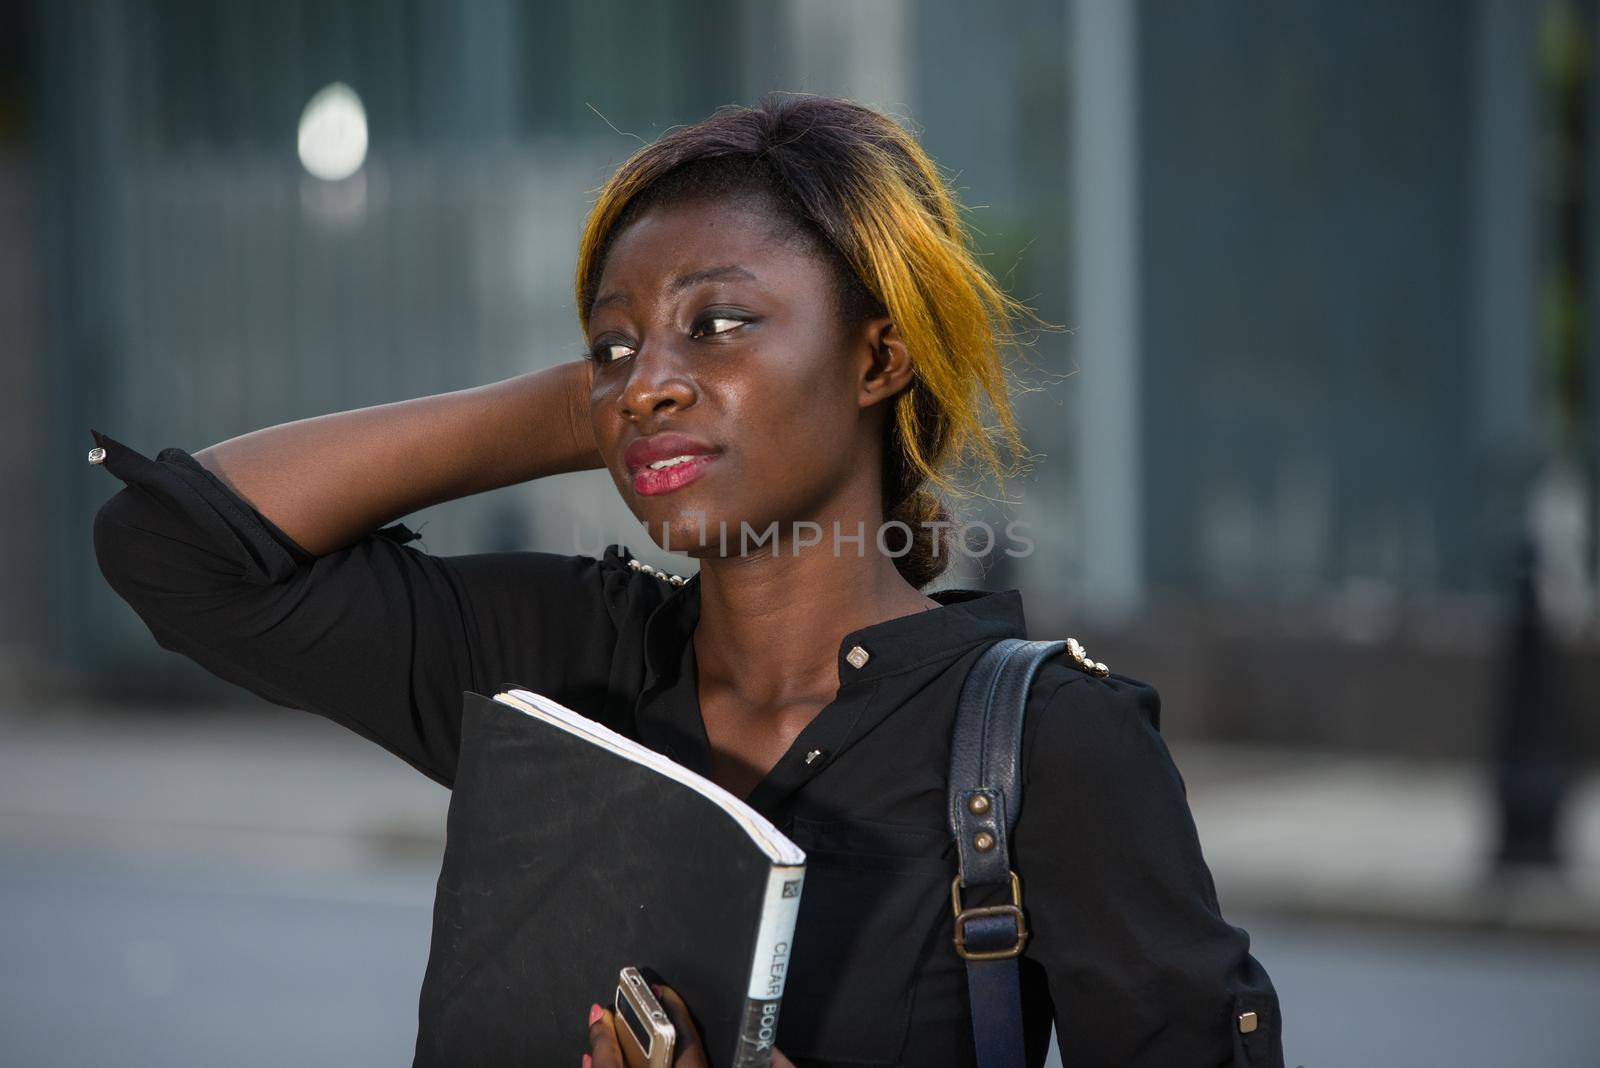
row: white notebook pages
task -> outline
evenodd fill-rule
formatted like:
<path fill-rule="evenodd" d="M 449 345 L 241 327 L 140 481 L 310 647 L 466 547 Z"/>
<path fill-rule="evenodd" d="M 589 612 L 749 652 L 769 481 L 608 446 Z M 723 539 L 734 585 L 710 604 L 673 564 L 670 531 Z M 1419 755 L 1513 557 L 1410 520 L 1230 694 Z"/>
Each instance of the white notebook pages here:
<path fill-rule="evenodd" d="M 765 817 L 726 789 L 655 751 L 542 695 L 523 689 L 513 689 L 496 695 L 494 699 L 595 743 L 695 790 L 727 812 L 766 853 L 775 864 L 786 865 L 804 864 L 805 853 Z"/>

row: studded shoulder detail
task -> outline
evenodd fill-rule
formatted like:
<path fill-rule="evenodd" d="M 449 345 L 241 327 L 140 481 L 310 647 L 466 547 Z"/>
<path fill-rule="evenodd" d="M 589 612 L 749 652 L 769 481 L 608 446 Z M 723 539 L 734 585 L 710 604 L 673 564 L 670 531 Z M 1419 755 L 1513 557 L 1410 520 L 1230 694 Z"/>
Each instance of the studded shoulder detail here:
<path fill-rule="evenodd" d="M 1106 665 L 1102 662 L 1098 662 L 1089 657 L 1085 648 L 1076 638 L 1068 637 L 1067 642 L 1067 652 L 1072 663 L 1081 670 L 1093 676 L 1103 678 L 1109 676 L 1110 672 Z"/>
<path fill-rule="evenodd" d="M 652 575 L 677 587 L 685 586 L 688 580 L 679 575 L 666 572 L 651 565 L 642 562 L 635 558 L 630 557 L 627 562 L 630 568 L 645 574 Z"/>

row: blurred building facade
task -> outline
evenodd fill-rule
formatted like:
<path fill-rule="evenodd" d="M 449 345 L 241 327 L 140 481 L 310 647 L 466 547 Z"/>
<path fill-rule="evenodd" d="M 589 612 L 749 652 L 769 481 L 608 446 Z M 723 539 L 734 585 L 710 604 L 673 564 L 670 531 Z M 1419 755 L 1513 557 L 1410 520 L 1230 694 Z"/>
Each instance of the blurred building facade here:
<path fill-rule="evenodd" d="M 225 692 L 199 669 L 162 651 L 97 574 L 89 538 L 92 513 L 119 484 L 83 462 L 90 425 L 143 452 L 203 446 L 275 422 L 476 385 L 579 356 L 570 269 L 590 193 L 640 141 L 771 89 L 846 94 L 907 118 L 954 180 L 993 271 L 1063 332 L 1039 334 L 1029 356 L 1039 389 L 1018 399 L 1030 446 L 1042 456 L 1012 515 L 1030 524 L 1033 553 L 965 564 L 953 580 L 1024 588 L 1036 635 L 1077 634 L 1115 669 L 1159 683 L 1181 731 L 1472 753 L 1486 745 L 1498 638 L 1511 596 L 1511 554 L 1556 424 L 1549 366 L 1548 100 L 1539 71 L 1561 27 L 1594 52 L 1592 7 L 1502 0 L 1187 5 L 1059 0 L 536 2 L 209 4 L 131 0 L 72 6 L 35 1 L 7 7 L 0 122 L 0 265 L 6 389 L 0 392 L 0 491 L 15 509 L 0 531 L 0 672 L 14 688 L 161 696 Z M 407 519 L 437 554 L 522 548 L 593 552 L 612 539 L 651 554 L 602 472 L 462 500 Z M 358 91 L 370 122 L 371 149 L 360 171 L 334 183 L 310 176 L 295 154 L 295 129 L 308 99 L 334 81 Z M 1600 373 L 1577 377 L 1575 456 L 1593 486 Z M 1592 643 L 1574 659 L 1575 693 L 1594 695 Z"/>

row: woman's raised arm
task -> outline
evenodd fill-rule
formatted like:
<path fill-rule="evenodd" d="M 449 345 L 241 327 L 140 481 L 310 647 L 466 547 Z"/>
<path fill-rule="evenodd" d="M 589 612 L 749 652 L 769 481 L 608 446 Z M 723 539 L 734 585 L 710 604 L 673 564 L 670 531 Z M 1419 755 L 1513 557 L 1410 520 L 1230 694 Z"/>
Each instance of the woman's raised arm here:
<path fill-rule="evenodd" d="M 319 555 L 341 548 L 397 518 L 427 506 L 548 475 L 602 467 L 588 418 L 589 364 L 580 360 L 475 388 L 309 418 L 247 433 L 194 453 L 194 458 L 310 554 Z"/>
<path fill-rule="evenodd" d="M 492 693 L 511 681 L 539 690 L 597 719 L 605 712 L 618 624 L 645 611 L 632 599 L 660 595 L 659 583 L 628 568 L 626 558 L 608 549 L 601 558 L 531 551 L 438 557 L 410 544 L 419 536 L 402 524 L 380 525 L 425 505 L 549 474 L 603 466 L 588 433 L 586 368 L 571 364 L 475 389 L 289 423 L 241 436 L 193 455 L 169 446 L 152 459 L 95 430 L 101 469 L 126 483 L 96 513 L 93 544 L 106 581 L 145 622 L 159 645 L 274 703 L 319 713 L 382 745 L 443 784 L 454 779 L 463 690 Z"/>

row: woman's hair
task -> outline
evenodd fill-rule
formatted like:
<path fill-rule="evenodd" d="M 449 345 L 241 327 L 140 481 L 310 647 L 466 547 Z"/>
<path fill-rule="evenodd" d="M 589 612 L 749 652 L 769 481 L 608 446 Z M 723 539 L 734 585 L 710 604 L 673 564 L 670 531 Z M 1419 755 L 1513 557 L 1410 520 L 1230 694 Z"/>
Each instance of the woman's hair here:
<path fill-rule="evenodd" d="M 774 230 L 781 238 L 807 241 L 834 265 L 836 303 L 844 327 L 882 314 L 890 317 L 913 359 L 914 379 L 895 398 L 885 430 L 883 500 L 885 519 L 904 522 L 912 531 L 911 549 L 894 560 L 904 579 L 920 590 L 944 572 L 950 560 L 946 531 L 950 515 L 937 493 L 964 494 L 951 472 L 975 459 L 1002 483 L 1024 453 L 1011 407 L 1002 347 L 1013 342 L 1012 323 L 1032 311 L 1006 294 L 977 259 L 954 200 L 936 166 L 911 135 L 879 111 L 848 100 L 800 94 L 767 94 L 754 107 L 726 106 L 701 122 L 672 130 L 629 157 L 601 188 L 580 237 L 576 269 L 577 308 L 585 332 L 611 241 L 633 220 L 649 208 L 706 198 L 763 202 L 772 209 Z M 886 532 L 882 542 L 898 551 L 904 536 Z M 985 423 L 984 401 L 992 408 L 999 426 Z"/>

